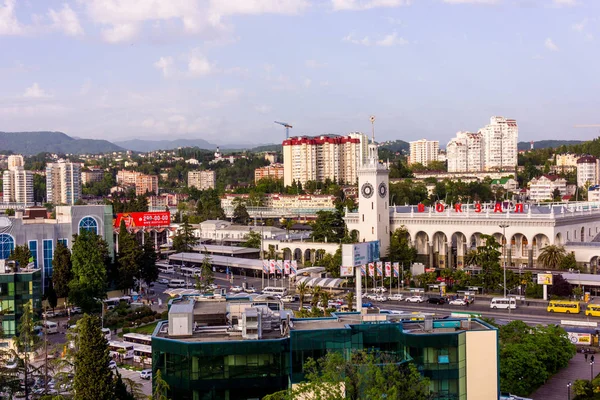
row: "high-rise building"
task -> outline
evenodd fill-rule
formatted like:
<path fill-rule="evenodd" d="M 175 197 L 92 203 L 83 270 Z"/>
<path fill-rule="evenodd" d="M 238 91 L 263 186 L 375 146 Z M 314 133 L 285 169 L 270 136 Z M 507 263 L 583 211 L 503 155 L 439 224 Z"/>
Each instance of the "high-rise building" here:
<path fill-rule="evenodd" d="M 346 136 L 293 137 L 285 140 L 283 144 L 284 174 L 284 184 L 288 186 L 295 182 L 304 184 L 308 181 L 324 181 L 328 179 L 342 183 L 354 184 L 357 180 L 358 167 L 365 161 L 367 153 L 366 148 L 368 141 L 367 136 L 361 133 L 352 133 Z"/>
<path fill-rule="evenodd" d="M 158 185 L 158 175 L 153 175 L 139 174 L 136 178 L 135 185 L 136 195 L 143 195 L 147 193 L 151 193 L 158 194 L 159 190 Z"/>
<path fill-rule="evenodd" d="M 580 157 L 577 161 L 577 183 L 578 187 L 594 186 L 598 184 L 599 176 L 599 161 L 596 157 L 590 156 Z"/>
<path fill-rule="evenodd" d="M 205 170 L 201 171 L 188 171 L 188 187 L 194 187 L 200 190 L 214 189 L 216 185 L 216 171 L 210 170 Z"/>
<path fill-rule="evenodd" d="M 431 141 L 424 139 L 419 140 L 410 142 L 410 164 L 421 164 L 427 166 L 429 162 L 434 161 L 438 161 L 439 147 L 439 141 Z"/>
<path fill-rule="evenodd" d="M 95 182 L 101 182 L 104 178 L 104 170 L 100 169 L 91 169 L 87 171 L 82 171 L 81 175 L 82 177 L 82 184 L 84 185 L 89 184 Z"/>
<path fill-rule="evenodd" d="M 3 172 L 3 203 L 16 203 L 24 206 L 33 204 L 33 172 L 24 170 L 23 155 L 12 155 L 8 157 L 8 170 Z"/>
<path fill-rule="evenodd" d="M 446 154 L 448 166 L 448 172 L 456 172 L 479 171 L 483 170 L 483 142 L 481 133 L 463 132 L 458 132 L 455 138 L 451 139 L 446 148 Z"/>
<path fill-rule="evenodd" d="M 81 197 L 82 190 L 81 179 L 81 164 L 69 162 L 62 160 L 55 163 L 48 163 L 46 167 L 46 180 L 47 202 L 57 204 L 74 205 Z"/>
<path fill-rule="evenodd" d="M 11 168 L 18 167 L 24 167 L 24 159 L 22 155 L 10 155 L 7 160 L 7 164 L 8 164 L 7 168 L 10 170 Z"/>
<path fill-rule="evenodd" d="M 255 183 L 264 178 L 271 178 L 277 180 L 284 178 L 284 168 L 283 164 L 273 164 L 266 166 L 255 169 Z"/>
<path fill-rule="evenodd" d="M 518 131 L 517 120 L 494 116 L 490 119 L 490 124 L 481 129 L 477 133 L 465 132 L 458 132 L 456 137 L 450 140 L 446 148 L 449 173 L 450 172 L 485 171 L 514 170 L 517 164 L 517 151 Z"/>
<path fill-rule="evenodd" d="M 482 134 L 484 143 L 484 170 L 488 171 L 501 170 L 514 170 L 517 165 L 517 156 L 518 128 L 516 120 L 498 116 L 494 116 L 490 118 L 490 124 L 486 126 L 478 131 Z"/>

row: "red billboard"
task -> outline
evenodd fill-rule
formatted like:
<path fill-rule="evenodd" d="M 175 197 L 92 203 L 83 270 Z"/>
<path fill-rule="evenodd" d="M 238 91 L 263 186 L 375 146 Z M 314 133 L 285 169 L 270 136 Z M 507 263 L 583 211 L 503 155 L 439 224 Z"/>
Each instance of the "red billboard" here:
<path fill-rule="evenodd" d="M 126 228 L 147 227 L 165 227 L 169 226 L 171 220 L 169 211 L 163 211 L 159 212 L 139 212 L 119 213 L 114 221 L 114 227 L 119 229 L 121 221 L 125 221 Z"/>

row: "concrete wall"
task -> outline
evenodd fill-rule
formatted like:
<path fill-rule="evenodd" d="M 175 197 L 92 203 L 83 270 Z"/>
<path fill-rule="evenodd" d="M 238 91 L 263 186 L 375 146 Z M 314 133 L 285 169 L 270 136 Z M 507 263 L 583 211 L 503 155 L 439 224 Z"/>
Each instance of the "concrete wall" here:
<path fill-rule="evenodd" d="M 484 331 L 466 331 L 466 354 L 467 394 L 467 400 L 497 399 L 499 394 L 498 379 L 498 363 L 497 330 Z"/>

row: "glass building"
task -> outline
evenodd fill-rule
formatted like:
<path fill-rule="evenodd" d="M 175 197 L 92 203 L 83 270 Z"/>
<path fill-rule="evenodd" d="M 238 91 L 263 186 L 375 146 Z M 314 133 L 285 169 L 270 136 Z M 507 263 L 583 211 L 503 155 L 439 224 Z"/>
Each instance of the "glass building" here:
<path fill-rule="evenodd" d="M 237 301 L 234 307 L 222 298 L 216 303 L 188 300 L 187 309 L 170 307 L 169 320 L 161 322 L 155 330 L 152 341 L 153 371 L 160 369 L 163 377 L 170 386 L 169 397 L 186 400 L 241 399 L 259 399 L 268 394 L 285 389 L 303 380 L 303 366 L 308 358 L 318 359 L 330 351 L 338 351 L 348 358 L 355 349 L 383 352 L 397 363 L 413 362 L 422 375 L 431 379 L 430 388 L 436 400 L 462 400 L 499 398 L 497 347 L 497 330 L 478 319 L 422 321 L 403 320 L 399 315 L 379 314 L 338 313 L 329 318 L 305 319 L 287 319 L 286 311 L 266 310 L 266 306 L 255 306 L 251 300 L 244 304 Z M 257 323 L 247 322 L 256 316 L 252 309 L 263 315 Z M 257 336 L 255 326 L 261 326 Z"/>
<path fill-rule="evenodd" d="M 16 272 L 8 271 L 4 273 L 4 268 L 0 268 L 0 311 L 5 313 L 2 317 L 3 338 L 11 338 L 18 334 L 18 325 L 23 313 L 23 306 L 28 303 L 31 305 L 33 310 L 37 311 L 41 309 L 42 288 L 41 279 L 41 270 L 36 268 L 32 269 L 20 269 Z"/>

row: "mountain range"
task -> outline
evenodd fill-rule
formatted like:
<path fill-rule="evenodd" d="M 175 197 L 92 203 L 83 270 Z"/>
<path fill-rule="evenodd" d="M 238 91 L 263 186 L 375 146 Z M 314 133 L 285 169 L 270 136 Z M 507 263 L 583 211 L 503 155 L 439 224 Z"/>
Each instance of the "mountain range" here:
<path fill-rule="evenodd" d="M 106 140 L 88 139 L 76 139 L 61 132 L 39 131 L 41 132 L 0 132 L 0 149 L 12 151 L 17 154 L 29 155 L 33 155 L 44 152 L 67 154 L 76 154 L 91 153 L 96 154 L 117 151 L 123 151 L 124 149 Z"/>

